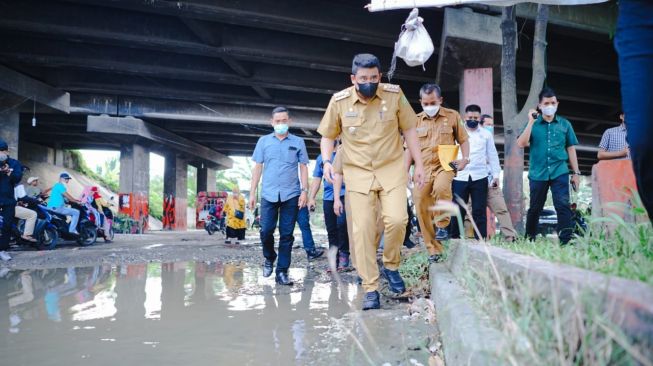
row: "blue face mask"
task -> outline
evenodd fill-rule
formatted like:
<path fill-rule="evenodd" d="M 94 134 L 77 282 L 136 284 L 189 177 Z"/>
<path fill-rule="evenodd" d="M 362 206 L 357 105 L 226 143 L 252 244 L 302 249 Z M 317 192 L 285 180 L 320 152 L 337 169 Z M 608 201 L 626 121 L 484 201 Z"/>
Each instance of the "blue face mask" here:
<path fill-rule="evenodd" d="M 494 130 L 494 126 L 484 126 L 484 128 L 488 131 L 493 134 Z"/>
<path fill-rule="evenodd" d="M 276 134 L 281 135 L 285 135 L 288 131 L 289 127 L 287 123 L 286 125 L 285 123 L 283 124 L 278 124 L 274 126 L 274 130 Z"/>

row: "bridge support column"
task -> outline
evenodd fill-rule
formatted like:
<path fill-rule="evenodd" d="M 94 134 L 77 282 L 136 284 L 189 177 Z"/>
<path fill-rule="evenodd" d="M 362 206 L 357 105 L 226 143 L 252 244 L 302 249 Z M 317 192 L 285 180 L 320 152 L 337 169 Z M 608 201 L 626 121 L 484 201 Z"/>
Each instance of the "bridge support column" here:
<path fill-rule="evenodd" d="M 197 170 L 197 191 L 198 193 L 203 191 L 208 192 L 216 192 L 216 181 L 217 177 L 216 174 L 216 170 L 211 168 L 206 167 L 202 168 L 200 166 Z"/>
<path fill-rule="evenodd" d="M 188 162 L 177 155 L 171 155 L 166 156 L 164 174 L 164 194 L 163 227 L 168 230 L 187 230 L 187 184 Z"/>
<path fill-rule="evenodd" d="M 120 167 L 119 188 L 121 196 L 119 203 L 121 212 L 128 214 L 131 218 L 139 222 L 139 231 L 141 232 L 147 229 L 149 216 L 149 176 L 150 170 L 149 149 L 139 144 L 122 144 L 120 152 Z M 63 151 L 57 147 L 55 160 L 58 164 L 59 151 L 63 158 Z"/>
<path fill-rule="evenodd" d="M 483 114 L 487 114 L 493 116 L 494 105 L 493 104 L 493 76 L 492 67 L 486 68 L 464 69 L 459 87 L 460 93 L 460 112 L 464 120 L 464 111 L 466 107 L 471 104 L 479 105 Z M 496 229 L 495 216 L 489 208 L 487 210 L 487 232 L 490 237 L 494 235 Z M 472 230 L 471 236 L 474 235 Z"/>

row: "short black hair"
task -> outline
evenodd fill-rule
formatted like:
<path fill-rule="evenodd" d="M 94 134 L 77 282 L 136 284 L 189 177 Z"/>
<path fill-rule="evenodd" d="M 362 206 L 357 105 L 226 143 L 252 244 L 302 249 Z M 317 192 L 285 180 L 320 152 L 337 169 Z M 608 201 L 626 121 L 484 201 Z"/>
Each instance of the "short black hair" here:
<path fill-rule="evenodd" d="M 366 53 L 362 53 L 354 56 L 352 63 L 352 75 L 356 74 L 359 68 L 377 68 L 380 72 L 381 68 L 379 59 L 375 55 Z"/>
<path fill-rule="evenodd" d="M 544 87 L 540 93 L 539 94 L 539 100 L 540 102 L 545 98 L 557 97 L 555 92 L 552 88 L 548 87 Z"/>
<path fill-rule="evenodd" d="M 274 108 L 272 112 L 272 116 L 273 116 L 277 113 L 288 113 L 289 117 L 290 116 L 290 112 L 289 111 L 286 107 L 282 106 L 278 106 Z"/>
<path fill-rule="evenodd" d="M 465 109 L 465 112 L 476 112 L 481 113 L 481 107 L 475 104 L 470 104 L 472 105 L 468 105 Z"/>
<path fill-rule="evenodd" d="M 482 125 L 483 122 L 484 124 L 485 119 L 488 118 L 493 119 L 493 117 L 487 114 L 483 114 L 482 113 L 480 121 Z"/>
<path fill-rule="evenodd" d="M 440 96 L 441 98 L 441 88 L 436 84 L 432 83 L 428 83 L 423 85 L 420 89 L 419 93 L 421 99 L 424 95 L 428 95 L 435 92 L 439 98 Z"/>

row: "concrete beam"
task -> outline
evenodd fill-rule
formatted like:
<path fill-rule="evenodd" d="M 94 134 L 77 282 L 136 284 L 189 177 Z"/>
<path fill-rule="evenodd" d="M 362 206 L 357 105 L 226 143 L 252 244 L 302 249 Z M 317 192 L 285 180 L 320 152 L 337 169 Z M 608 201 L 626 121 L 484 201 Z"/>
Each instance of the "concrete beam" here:
<path fill-rule="evenodd" d="M 500 18 L 484 14 L 475 13 L 469 9 L 463 9 L 445 8 L 442 37 L 440 44 L 439 61 L 436 82 L 441 85 L 452 87 L 459 85 L 463 69 L 472 69 L 494 67 L 500 64 L 502 41 L 500 27 Z"/>
<path fill-rule="evenodd" d="M 140 138 L 158 143 L 185 154 L 205 160 L 209 164 L 213 164 L 219 167 L 226 168 L 231 168 L 233 163 L 231 159 L 224 155 L 195 142 L 133 117 L 112 117 L 105 115 L 99 116 L 88 116 L 87 132 L 104 133 L 118 135 L 126 135 Z"/>
<path fill-rule="evenodd" d="M 16 95 L 33 100 L 50 108 L 68 113 L 70 108 L 70 97 L 69 93 L 62 91 L 4 66 L 0 65 L 0 89 L 4 90 Z"/>
<path fill-rule="evenodd" d="M 113 97 L 96 96 L 76 100 L 74 106 L 76 111 L 87 114 L 100 113 L 117 113 L 122 116 L 131 116 L 142 118 L 182 121 L 210 122 L 264 126 L 269 127 L 272 108 L 208 103 L 198 103 L 171 101 L 166 102 L 143 98 L 123 98 L 119 101 Z M 324 113 L 320 112 L 290 109 L 293 121 L 290 125 L 294 128 L 306 128 L 316 130 Z M 99 132 L 111 133 L 110 128 L 108 127 Z M 119 122 L 106 121 L 117 127 Z M 136 123 L 132 121 L 123 122 Z"/>

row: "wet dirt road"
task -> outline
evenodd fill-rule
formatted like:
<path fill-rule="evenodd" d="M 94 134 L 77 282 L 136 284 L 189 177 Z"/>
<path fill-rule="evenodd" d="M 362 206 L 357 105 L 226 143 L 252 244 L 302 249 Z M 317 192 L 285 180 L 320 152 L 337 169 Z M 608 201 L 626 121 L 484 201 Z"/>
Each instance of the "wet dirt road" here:
<path fill-rule="evenodd" d="M 363 294 L 352 273 L 343 274 L 339 283 L 327 271 L 326 260 L 307 263 L 303 249 L 294 249 L 290 275 L 296 283 L 292 288 L 277 286 L 272 278 L 262 278 L 260 247 L 255 237 L 240 246 L 226 245 L 218 239 L 199 232 L 141 237 L 83 249 L 65 248 L 50 252 L 16 252 L 10 267 L 0 271 L 0 357 L 5 365 L 207 365 L 404 365 L 429 364 L 429 347 L 437 348 L 436 327 L 424 320 L 433 316 L 427 312 L 410 315 L 407 303 L 384 297 L 383 311 L 359 312 Z"/>

